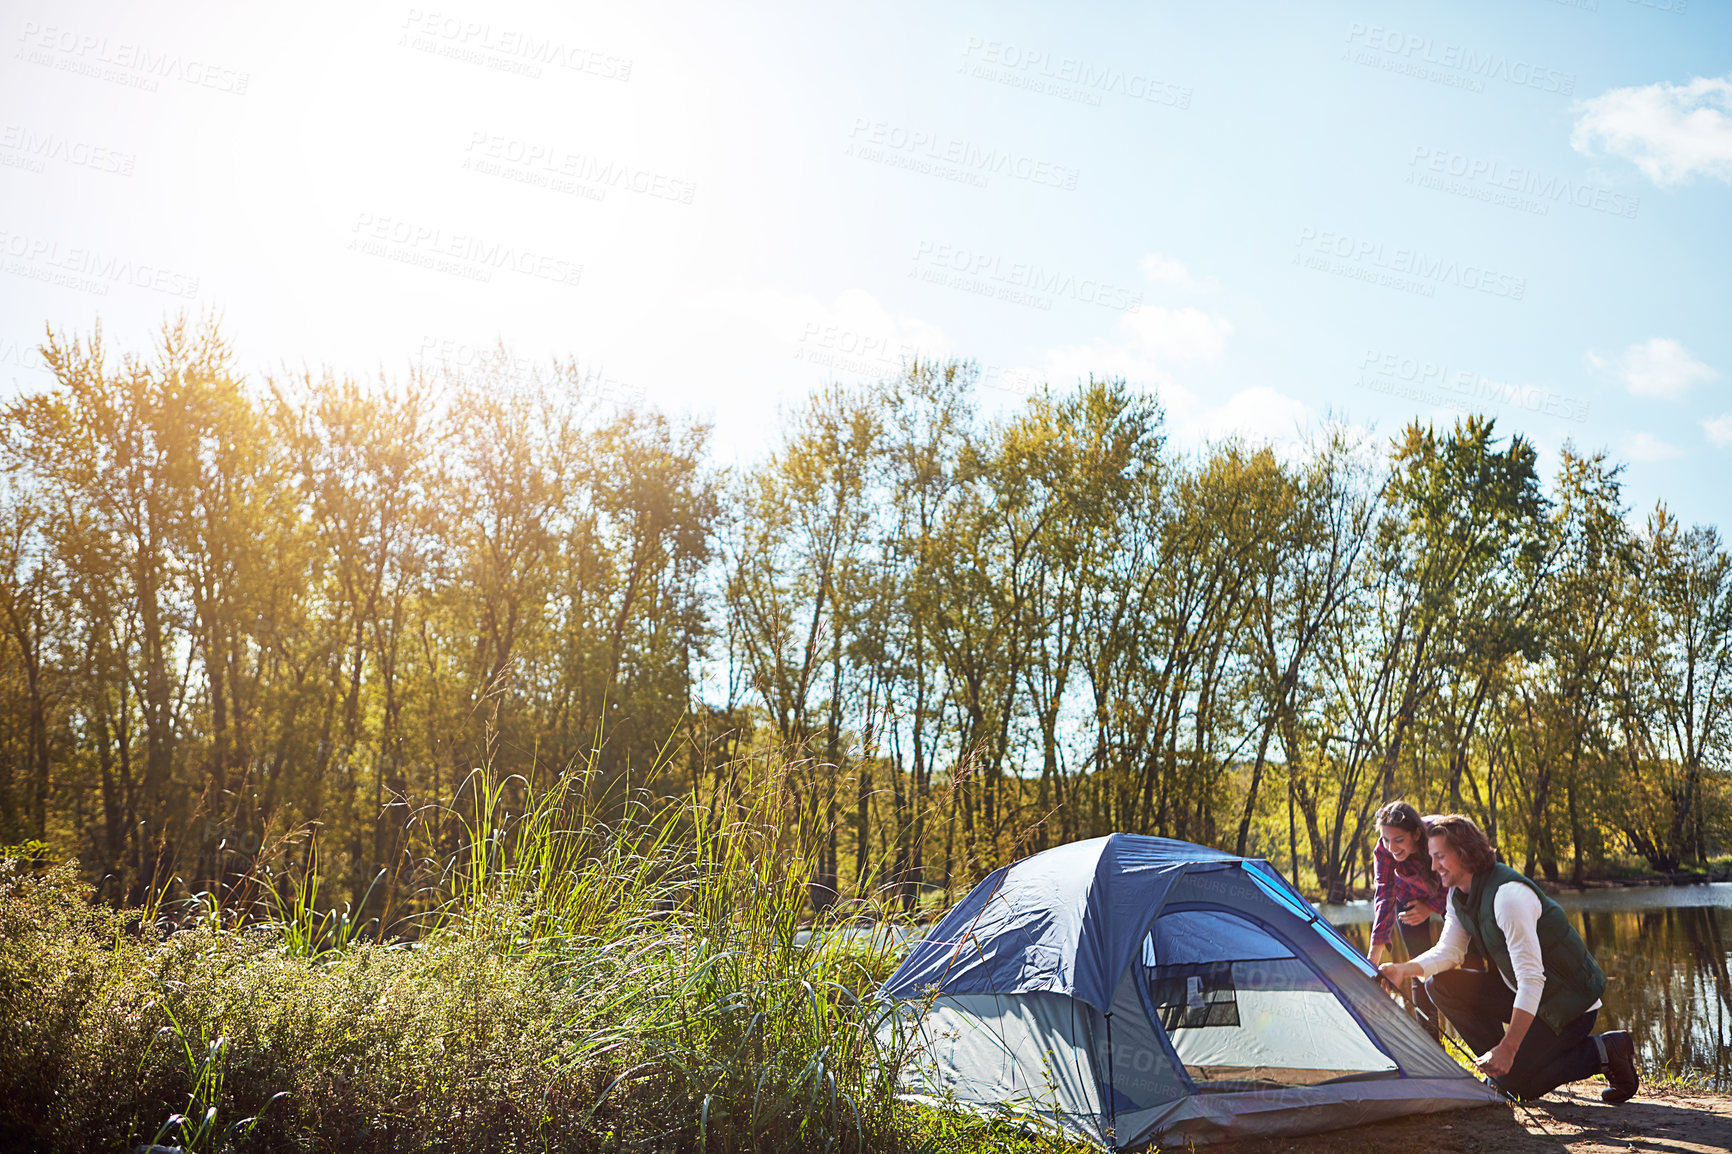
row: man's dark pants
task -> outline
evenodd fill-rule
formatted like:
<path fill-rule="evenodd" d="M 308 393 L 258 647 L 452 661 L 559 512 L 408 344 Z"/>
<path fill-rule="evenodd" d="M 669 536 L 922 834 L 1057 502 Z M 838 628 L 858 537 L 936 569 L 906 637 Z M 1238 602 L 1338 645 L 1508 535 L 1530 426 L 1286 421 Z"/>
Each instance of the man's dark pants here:
<path fill-rule="evenodd" d="M 1591 1035 L 1598 1010 L 1589 1010 L 1557 1032 L 1536 1016 L 1522 1042 L 1508 1074 L 1494 1080 L 1506 1092 L 1522 1100 L 1535 1099 L 1566 1083 L 1590 1077 L 1601 1071 L 1600 1050 Z M 1497 973 L 1449 969 L 1426 980 L 1424 984 L 1433 1002 L 1460 1034 L 1476 1056 L 1489 1052 L 1502 1040 L 1513 1010 L 1514 994 Z"/>

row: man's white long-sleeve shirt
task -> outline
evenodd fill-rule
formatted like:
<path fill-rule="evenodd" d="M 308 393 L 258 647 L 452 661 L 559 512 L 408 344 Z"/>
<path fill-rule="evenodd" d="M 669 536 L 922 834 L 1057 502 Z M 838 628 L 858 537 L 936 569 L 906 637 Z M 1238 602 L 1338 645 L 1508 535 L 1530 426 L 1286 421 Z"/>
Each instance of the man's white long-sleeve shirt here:
<path fill-rule="evenodd" d="M 1514 990 L 1513 1009 L 1537 1013 L 1547 978 L 1536 926 L 1543 909 L 1539 897 L 1531 888 L 1520 882 L 1509 880 L 1497 888 L 1493 901 L 1494 917 L 1505 938 L 1515 979 L 1514 985 L 1506 976 L 1503 981 Z M 1437 945 L 1412 959 L 1428 977 L 1460 965 L 1470 943 L 1469 934 L 1461 922 L 1453 899 L 1447 906 L 1443 930 Z M 1597 1000 L 1589 1009 L 1599 1009 L 1602 1003 Z"/>

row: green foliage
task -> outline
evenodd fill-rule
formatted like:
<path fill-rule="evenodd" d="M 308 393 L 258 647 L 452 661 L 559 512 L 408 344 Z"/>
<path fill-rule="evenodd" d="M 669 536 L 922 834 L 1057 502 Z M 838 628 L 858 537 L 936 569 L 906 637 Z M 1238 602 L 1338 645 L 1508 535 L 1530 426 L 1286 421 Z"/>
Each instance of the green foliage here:
<path fill-rule="evenodd" d="M 356 941 L 369 924 L 376 925 L 376 920 L 362 923 L 346 901 L 341 911 L 320 908 L 318 894 L 323 881 L 317 849 L 310 849 L 305 872 L 290 879 L 291 896 L 285 901 L 274 885 L 265 891 L 275 925 L 281 930 L 283 951 L 289 956 L 317 960 L 329 954 L 341 952 Z M 371 897 L 371 886 L 366 897 Z"/>
<path fill-rule="evenodd" d="M 884 1148 L 1049 1142 L 896 1105 L 863 994 L 890 964 L 886 946 L 830 933 L 801 946 L 801 918 L 929 914 L 982 874 L 1031 849 L 1116 830 L 1180 837 L 1269 858 L 1309 891 L 1337 898 L 1366 883 L 1376 805 L 1392 796 L 1471 814 L 1525 871 L 1580 878 L 1642 862 L 1667 874 L 1724 853 L 1732 837 L 1732 558 L 1712 526 L 1680 526 L 1663 507 L 1632 529 L 1614 461 L 1565 449 L 1548 483 L 1533 445 L 1481 418 L 1405 429 L 1385 448 L 1332 425 L 1296 455 L 1230 441 L 1177 451 L 1157 398 L 1115 379 L 1042 390 L 993 419 L 976 410 L 974 365 L 915 362 L 876 389 L 823 388 L 792 409 L 765 459 L 725 472 L 708 456 L 705 428 L 604 399 L 569 361 L 531 369 L 505 354 L 370 385 L 331 373 L 246 381 L 215 325 L 171 321 L 151 354 L 109 358 L 98 333 L 44 344 L 54 383 L 0 410 L 0 839 L 19 843 L 0 852 L 0 1144 L 103 1151 L 156 1136 L 205 1149 Z"/>
<path fill-rule="evenodd" d="M 514 847 L 490 840 L 496 819 L 537 805 L 550 767 L 582 765 L 583 804 L 616 821 L 637 795 L 719 787 L 753 753 L 782 753 L 790 822 L 818 839 L 802 867 L 811 908 L 891 894 L 906 913 L 932 906 L 1025 851 L 1116 830 L 1178 837 L 1273 859 L 1310 890 L 1336 899 L 1366 885 L 1376 806 L 1395 796 L 1472 816 L 1524 871 L 1580 881 L 1634 853 L 1663 873 L 1701 862 L 1732 844 L 1732 559 L 1712 526 L 1683 527 L 1662 507 L 1633 527 L 1615 461 L 1562 448 L 1548 477 L 1535 446 L 1484 417 L 1406 427 L 1385 443 L 1330 424 L 1295 453 L 1228 440 L 1179 451 L 1157 397 L 1117 379 L 1054 384 L 991 416 L 977 406 L 977 368 L 917 361 L 870 389 L 827 385 L 789 408 L 763 459 L 723 471 L 708 454 L 704 428 L 602 397 L 575 364 L 492 356 L 368 384 L 331 372 L 246 380 L 215 324 L 172 321 L 149 353 L 112 358 L 100 339 L 50 332 L 43 351 L 55 380 L 0 409 L 0 836 L 77 857 L 107 903 L 150 904 L 226 926 L 267 911 L 304 957 L 431 923 L 457 872 L 481 877 Z M 476 764 L 493 766 L 492 797 L 477 796 Z"/>
<path fill-rule="evenodd" d="M 880 1051 L 876 1011 L 866 997 L 895 963 L 887 936 L 800 932 L 806 874 L 781 864 L 804 854 L 780 819 L 785 792 L 773 781 L 718 803 L 637 804 L 606 825 L 583 806 L 580 780 L 557 781 L 527 812 L 507 815 L 497 803 L 504 783 L 482 780 L 461 861 L 434 924 L 414 943 L 381 943 L 320 931 L 308 884 L 280 919 L 236 928 L 205 918 L 164 934 L 132 912 L 93 905 L 70 864 L 39 878 L 0 873 L 0 1043 L 10 1058 L 0 1069 L 0 1145 L 55 1151 L 106 1151 L 153 1139 L 200 1151 L 619 1150 L 1059 1150 L 1062 1141 L 895 1102 L 896 1053 Z"/>
<path fill-rule="evenodd" d="M 31 839 L 16 845 L 0 845 L 0 859 L 14 863 L 21 869 L 39 876 L 54 866 L 60 864 L 60 859 L 52 847 L 39 839 Z"/>
<path fill-rule="evenodd" d="M 192 1084 L 185 1113 L 172 1114 L 158 1130 L 151 1144 L 159 1145 L 170 1140 L 188 1152 L 218 1151 L 244 1145 L 262 1120 L 261 1114 L 229 1122 L 221 1113 L 225 1103 L 223 1088 L 227 1067 L 228 1043 L 225 1037 L 209 1038 L 207 1028 L 201 1027 L 196 1048 L 167 1003 L 161 1007 L 169 1022 L 168 1031 L 159 1031 L 159 1038 L 170 1031 L 185 1058 L 187 1073 Z M 288 1096 L 286 1090 L 274 1095 L 266 1105 Z"/>

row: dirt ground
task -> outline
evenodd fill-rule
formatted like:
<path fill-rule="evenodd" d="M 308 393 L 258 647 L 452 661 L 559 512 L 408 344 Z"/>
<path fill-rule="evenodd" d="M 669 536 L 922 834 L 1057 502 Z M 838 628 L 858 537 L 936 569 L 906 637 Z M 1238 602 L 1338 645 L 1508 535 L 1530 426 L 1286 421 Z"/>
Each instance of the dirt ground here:
<path fill-rule="evenodd" d="M 1519 1154 L 1720 1154 L 1732 1150 L 1732 1095 L 1667 1090 L 1643 1091 L 1621 1106 L 1608 1106 L 1598 1099 L 1605 1082 L 1597 1079 L 1564 1086 L 1541 1101 L 1519 1108 L 1504 1105 L 1427 1115 L 1298 1138 L 1249 1141 L 1202 1148 L 1213 1154 L 1281 1154 L 1326 1151 L 1330 1154 L 1477 1154 L 1506 1151 Z"/>

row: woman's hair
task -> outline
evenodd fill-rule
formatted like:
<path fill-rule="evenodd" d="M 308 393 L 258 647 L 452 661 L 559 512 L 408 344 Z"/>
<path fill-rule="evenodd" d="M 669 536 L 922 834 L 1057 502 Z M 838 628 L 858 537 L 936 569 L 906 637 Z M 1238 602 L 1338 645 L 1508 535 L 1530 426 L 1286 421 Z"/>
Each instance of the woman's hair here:
<path fill-rule="evenodd" d="M 1426 823 L 1415 807 L 1403 800 L 1396 800 L 1385 804 L 1377 811 L 1376 820 L 1379 827 L 1385 826 L 1399 829 L 1415 837 L 1419 847 L 1418 852 L 1413 856 L 1431 888 L 1440 890 L 1441 884 L 1432 868 L 1426 846 L 1426 839 L 1428 832 Z"/>
<path fill-rule="evenodd" d="M 1415 807 L 1403 800 L 1395 800 L 1384 805 L 1377 811 L 1376 820 L 1379 827 L 1386 826 L 1400 829 L 1415 836 L 1422 844 L 1427 835 L 1425 822 Z"/>
<path fill-rule="evenodd" d="M 1469 872 L 1476 875 L 1496 865 L 1496 853 L 1486 836 L 1474 822 L 1465 815 L 1450 814 L 1433 819 L 1427 826 L 1427 837 L 1442 837 Z"/>

